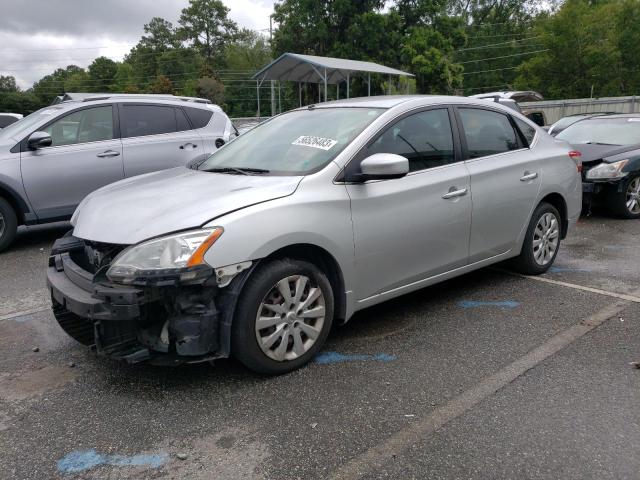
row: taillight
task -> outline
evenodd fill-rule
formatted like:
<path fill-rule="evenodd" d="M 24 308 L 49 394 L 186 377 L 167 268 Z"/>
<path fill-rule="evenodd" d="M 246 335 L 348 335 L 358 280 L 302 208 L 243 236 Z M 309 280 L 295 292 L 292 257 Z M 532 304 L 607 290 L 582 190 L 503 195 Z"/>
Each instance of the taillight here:
<path fill-rule="evenodd" d="M 580 174 L 583 170 L 583 166 L 581 161 L 580 160 L 581 156 L 582 156 L 581 152 L 573 150 L 568 153 L 569 157 L 573 159 L 576 163 L 577 169 Z"/>

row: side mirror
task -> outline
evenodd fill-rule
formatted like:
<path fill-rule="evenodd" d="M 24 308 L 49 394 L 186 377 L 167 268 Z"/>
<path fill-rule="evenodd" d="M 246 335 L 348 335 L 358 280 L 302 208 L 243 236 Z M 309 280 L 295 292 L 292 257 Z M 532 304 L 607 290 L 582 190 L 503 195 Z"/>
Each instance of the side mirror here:
<path fill-rule="evenodd" d="M 347 181 L 356 182 L 363 182 L 369 180 L 376 180 L 400 178 L 406 176 L 409 172 L 409 163 L 407 158 L 399 155 L 387 153 L 377 153 L 366 158 L 360 163 L 361 173 L 350 175 Z"/>
<path fill-rule="evenodd" d="M 42 131 L 37 131 L 30 135 L 30 136 L 27 140 L 27 144 L 28 148 L 32 150 L 36 150 L 40 148 L 47 147 L 52 145 L 52 140 L 51 136 L 47 133 Z"/>

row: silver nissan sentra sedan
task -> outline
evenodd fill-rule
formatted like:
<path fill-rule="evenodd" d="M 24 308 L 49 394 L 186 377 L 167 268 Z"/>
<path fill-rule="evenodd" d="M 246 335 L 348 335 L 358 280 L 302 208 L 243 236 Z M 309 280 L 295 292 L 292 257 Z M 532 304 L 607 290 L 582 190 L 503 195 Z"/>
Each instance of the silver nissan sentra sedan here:
<path fill-rule="evenodd" d="M 333 323 L 347 321 L 357 310 L 506 259 L 520 272 L 540 275 L 552 265 L 562 240 L 582 209 L 580 168 L 567 144 L 553 139 L 517 112 L 484 100 L 437 96 L 391 96 L 339 101 L 310 106 L 279 115 L 234 140 L 204 160 L 182 167 L 123 180 L 88 195 L 78 207 L 72 219 L 73 230 L 55 243 L 49 260 L 48 279 L 55 315 L 62 328 L 80 342 L 94 347 L 99 354 L 133 363 L 147 361 L 159 364 L 195 363 L 233 355 L 252 370 L 270 374 L 288 372 L 308 362 L 320 351 Z"/>

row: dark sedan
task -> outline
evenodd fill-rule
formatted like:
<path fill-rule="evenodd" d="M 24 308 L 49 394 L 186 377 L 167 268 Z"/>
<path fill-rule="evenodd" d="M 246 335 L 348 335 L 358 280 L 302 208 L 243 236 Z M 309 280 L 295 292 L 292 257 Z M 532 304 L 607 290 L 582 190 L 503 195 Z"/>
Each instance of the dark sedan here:
<path fill-rule="evenodd" d="M 625 218 L 640 218 L 640 114 L 619 114 L 586 118 L 574 123 L 555 137 L 566 141 L 582 154 L 583 172 L 583 198 L 588 208 L 594 203 L 602 204 L 615 214 Z"/>

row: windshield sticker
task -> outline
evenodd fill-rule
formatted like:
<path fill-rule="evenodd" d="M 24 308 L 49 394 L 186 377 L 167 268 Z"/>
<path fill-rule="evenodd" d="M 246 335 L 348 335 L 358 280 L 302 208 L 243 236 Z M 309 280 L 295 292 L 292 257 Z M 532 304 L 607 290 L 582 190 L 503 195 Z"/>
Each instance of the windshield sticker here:
<path fill-rule="evenodd" d="M 336 140 L 313 136 L 301 136 L 295 140 L 292 145 L 304 146 L 321 149 L 322 150 L 329 150 L 338 143 Z"/>

